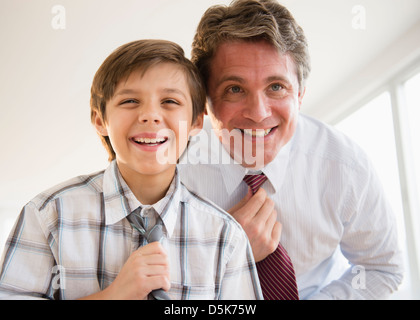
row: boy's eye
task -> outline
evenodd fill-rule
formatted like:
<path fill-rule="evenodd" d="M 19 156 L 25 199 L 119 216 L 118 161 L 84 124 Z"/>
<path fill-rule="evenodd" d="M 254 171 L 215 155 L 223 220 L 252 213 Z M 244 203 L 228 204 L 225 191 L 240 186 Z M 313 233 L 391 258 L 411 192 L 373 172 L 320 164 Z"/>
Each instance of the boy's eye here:
<path fill-rule="evenodd" d="M 125 100 L 120 103 L 121 105 L 124 104 L 133 104 L 137 103 L 137 100 L 133 99 L 128 99 L 126 100 Z"/>
<path fill-rule="evenodd" d="M 178 105 L 181 104 L 177 101 L 173 99 L 166 99 L 161 102 L 164 104 L 174 104 Z"/>

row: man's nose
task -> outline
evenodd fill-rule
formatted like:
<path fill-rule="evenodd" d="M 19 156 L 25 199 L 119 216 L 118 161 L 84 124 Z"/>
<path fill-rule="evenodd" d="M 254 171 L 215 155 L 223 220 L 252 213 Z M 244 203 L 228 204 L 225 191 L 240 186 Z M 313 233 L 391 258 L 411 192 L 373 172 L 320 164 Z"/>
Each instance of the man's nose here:
<path fill-rule="evenodd" d="M 271 116 L 272 114 L 268 99 L 264 95 L 263 93 L 256 93 L 249 95 L 244 109 L 243 108 L 242 116 L 251 120 L 256 123 L 262 122 L 265 119 Z"/>

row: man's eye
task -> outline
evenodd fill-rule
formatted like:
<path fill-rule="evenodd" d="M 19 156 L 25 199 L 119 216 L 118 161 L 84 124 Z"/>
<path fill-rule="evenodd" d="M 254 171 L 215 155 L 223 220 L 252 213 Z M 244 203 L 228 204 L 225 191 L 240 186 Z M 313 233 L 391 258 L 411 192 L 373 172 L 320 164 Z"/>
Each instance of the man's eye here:
<path fill-rule="evenodd" d="M 271 90 L 274 91 L 280 91 L 282 88 L 283 87 L 279 84 L 272 84 L 271 86 Z"/>
<path fill-rule="evenodd" d="M 240 93 L 242 91 L 240 87 L 238 86 L 233 86 L 229 88 L 228 92 L 236 94 L 236 93 Z"/>

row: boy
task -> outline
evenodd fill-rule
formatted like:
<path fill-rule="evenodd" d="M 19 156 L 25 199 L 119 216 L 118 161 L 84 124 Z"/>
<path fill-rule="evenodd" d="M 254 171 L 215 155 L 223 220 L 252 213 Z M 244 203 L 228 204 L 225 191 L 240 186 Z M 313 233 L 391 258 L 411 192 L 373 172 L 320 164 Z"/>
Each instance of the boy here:
<path fill-rule="evenodd" d="M 194 135 L 202 126 L 205 95 L 198 73 L 179 46 L 171 42 L 156 40 L 140 40 L 122 46 L 107 58 L 97 72 L 93 81 L 91 95 L 91 119 L 109 154 L 110 165 L 105 171 L 71 180 L 42 193 L 24 207 L 9 238 L 3 255 L 0 279 L 0 295 L 54 299 L 143 299 L 155 297 L 156 290 L 162 289 L 173 299 L 258 299 L 262 297 L 251 250 L 245 234 L 240 227 L 228 214 L 190 192 L 180 183 L 175 162 L 186 148 L 189 136 Z M 151 240 L 149 234 L 157 225 L 163 230 L 162 242 Z"/>

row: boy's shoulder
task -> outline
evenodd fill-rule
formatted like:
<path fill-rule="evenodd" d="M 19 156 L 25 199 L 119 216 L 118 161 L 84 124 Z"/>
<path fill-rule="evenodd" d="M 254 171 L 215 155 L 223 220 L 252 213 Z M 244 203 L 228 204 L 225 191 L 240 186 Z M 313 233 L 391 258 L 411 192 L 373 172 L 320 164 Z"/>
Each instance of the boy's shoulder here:
<path fill-rule="evenodd" d="M 42 210 L 50 203 L 61 197 L 82 197 L 92 195 L 96 195 L 102 192 L 103 185 L 102 183 L 105 170 L 103 170 L 91 174 L 85 175 L 81 175 L 70 179 L 58 184 L 42 192 L 30 201 L 31 204 L 35 206 L 38 210 Z"/>

